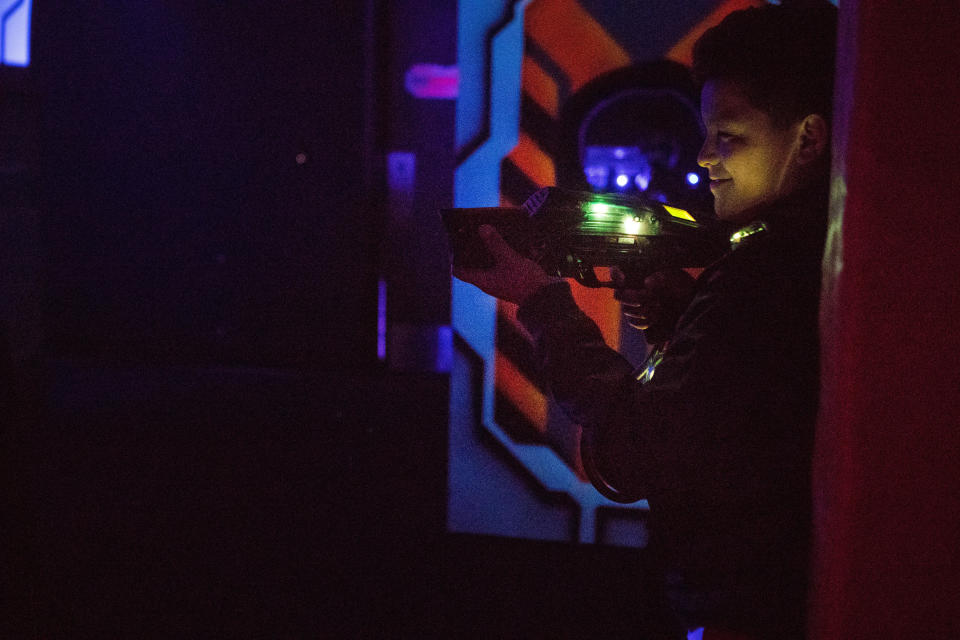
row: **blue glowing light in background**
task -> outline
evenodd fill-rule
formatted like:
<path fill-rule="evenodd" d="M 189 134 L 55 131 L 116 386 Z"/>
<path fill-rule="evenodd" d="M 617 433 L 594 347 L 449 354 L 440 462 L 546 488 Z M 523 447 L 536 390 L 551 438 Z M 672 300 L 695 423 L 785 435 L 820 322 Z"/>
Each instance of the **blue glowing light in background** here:
<path fill-rule="evenodd" d="M 686 174 L 686 179 L 689 185 L 693 186 L 697 185 L 700 181 L 700 176 L 694 172 L 690 172 Z"/>
<path fill-rule="evenodd" d="M 0 0 L 0 64 L 4 65 L 25 67 L 29 65 L 30 57 L 29 37 L 30 31 L 30 17 L 32 5 L 31 0 Z"/>
<path fill-rule="evenodd" d="M 630 180 L 628 175 L 624 174 L 619 174 L 616 178 L 616 183 L 618 187 L 623 188 L 628 185 Z"/>
<path fill-rule="evenodd" d="M 608 168 L 604 165 L 593 165 L 585 167 L 585 173 L 588 183 L 597 190 L 601 190 L 606 188 L 608 182 L 609 172 Z"/>

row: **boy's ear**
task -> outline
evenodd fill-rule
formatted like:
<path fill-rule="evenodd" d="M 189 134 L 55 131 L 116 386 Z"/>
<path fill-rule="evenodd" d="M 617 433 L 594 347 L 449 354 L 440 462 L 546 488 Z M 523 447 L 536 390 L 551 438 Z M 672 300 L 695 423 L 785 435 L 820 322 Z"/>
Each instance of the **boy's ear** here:
<path fill-rule="evenodd" d="M 798 131 L 798 152 L 797 159 L 802 164 L 809 164 L 824 156 L 830 142 L 830 136 L 829 127 L 823 117 L 817 114 L 809 114 L 801 121 Z"/>

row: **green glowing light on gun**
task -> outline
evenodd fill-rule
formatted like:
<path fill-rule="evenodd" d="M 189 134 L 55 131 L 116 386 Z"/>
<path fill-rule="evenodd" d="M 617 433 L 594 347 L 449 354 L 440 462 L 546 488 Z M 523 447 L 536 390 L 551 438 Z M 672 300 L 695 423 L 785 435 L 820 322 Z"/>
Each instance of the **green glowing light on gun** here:
<path fill-rule="evenodd" d="M 638 215 L 623 219 L 623 229 L 625 233 L 632 235 L 639 235 L 644 227 L 641 219 Z"/>
<path fill-rule="evenodd" d="M 624 217 L 633 217 L 634 213 L 632 207 L 611 204 L 602 202 L 592 202 L 581 205 L 587 218 L 594 220 L 605 220 L 615 216 Z"/>
<path fill-rule="evenodd" d="M 593 202 L 591 203 L 586 203 L 584 206 L 585 213 L 592 218 L 599 219 L 606 218 L 611 213 L 612 208 L 609 204 L 600 202 Z"/>

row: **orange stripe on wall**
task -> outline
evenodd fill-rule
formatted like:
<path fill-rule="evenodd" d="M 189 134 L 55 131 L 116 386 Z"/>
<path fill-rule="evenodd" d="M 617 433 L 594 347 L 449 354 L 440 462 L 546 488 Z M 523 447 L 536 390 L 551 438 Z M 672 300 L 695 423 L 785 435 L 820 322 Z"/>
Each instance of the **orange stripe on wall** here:
<path fill-rule="evenodd" d="M 524 91 L 549 115 L 556 118 L 559 112 L 559 89 L 554 79 L 538 64 L 528 56 L 524 56 L 522 68 L 522 86 Z"/>
<path fill-rule="evenodd" d="M 495 359 L 495 386 L 526 419 L 540 433 L 546 433 L 549 411 L 547 397 L 527 378 L 519 370 L 513 363 L 498 350 Z"/>
<path fill-rule="evenodd" d="M 628 65 L 631 61 L 629 55 L 604 29 L 597 21 L 574 0 L 535 0 L 526 10 L 525 31 L 569 77 L 571 91 L 575 91 L 597 76 L 608 71 Z"/>
<path fill-rule="evenodd" d="M 552 158 L 540 148 L 530 136 L 521 131 L 519 135 L 518 143 L 510 153 L 508 157 L 531 181 L 540 187 L 552 186 L 556 184 L 555 164 Z"/>
<path fill-rule="evenodd" d="M 612 288 L 592 288 L 581 285 L 570 279 L 571 285 L 571 291 L 575 301 L 578 305 L 599 327 L 606 343 L 614 349 L 619 348 L 622 317 L 620 304 L 614 298 Z M 498 301 L 498 313 L 501 318 L 508 322 L 529 339 L 529 334 L 520 322 L 517 316 L 517 305 L 508 302 Z M 599 267 L 594 270 L 602 282 L 610 279 L 610 269 L 605 267 Z"/>
<path fill-rule="evenodd" d="M 718 23 L 728 14 L 734 11 L 750 7 L 760 6 L 766 4 L 761 0 L 727 0 L 718 7 L 692 29 L 676 44 L 665 54 L 666 58 L 688 66 L 692 65 L 692 57 L 694 44 L 705 31 Z"/>
<path fill-rule="evenodd" d="M 592 288 L 573 283 L 571 289 L 574 299 L 583 312 L 596 322 L 600 329 L 606 343 L 613 349 L 619 349 L 620 343 L 621 310 L 620 305 L 614 298 L 613 288 Z M 610 268 L 601 267 L 595 269 L 598 277 L 601 281 L 610 280 Z"/>

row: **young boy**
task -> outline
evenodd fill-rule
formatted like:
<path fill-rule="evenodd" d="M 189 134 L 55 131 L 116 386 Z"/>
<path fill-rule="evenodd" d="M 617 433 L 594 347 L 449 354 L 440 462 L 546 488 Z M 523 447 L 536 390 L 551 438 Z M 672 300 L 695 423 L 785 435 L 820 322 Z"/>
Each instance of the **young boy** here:
<path fill-rule="evenodd" d="M 638 383 L 628 362 L 604 344 L 598 328 L 575 305 L 566 282 L 546 274 L 536 263 L 517 254 L 489 227 L 480 230 L 497 264 L 486 270 L 455 269 L 454 275 L 502 299 L 520 304 L 519 318 L 535 339 L 539 358 L 554 397 L 583 429 L 582 454 L 594 484 L 609 497 L 625 501 L 647 498 L 650 505 L 651 550 L 656 550 L 665 569 L 665 591 L 682 627 L 706 627 L 705 638 L 804 638 L 810 508 L 809 469 L 818 393 L 818 300 L 827 203 L 835 11 L 789 9 L 773 5 L 733 13 L 696 43 L 693 72 L 701 86 L 701 112 L 706 136 L 698 160 L 709 172 L 717 216 L 741 231 L 732 237 L 730 253 L 703 272 L 651 379 Z"/>

